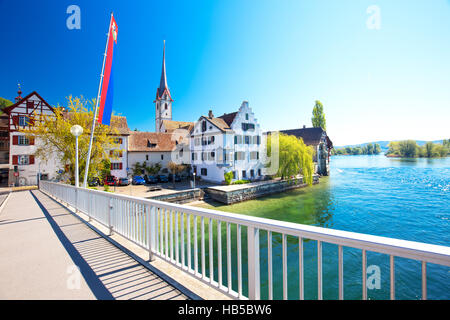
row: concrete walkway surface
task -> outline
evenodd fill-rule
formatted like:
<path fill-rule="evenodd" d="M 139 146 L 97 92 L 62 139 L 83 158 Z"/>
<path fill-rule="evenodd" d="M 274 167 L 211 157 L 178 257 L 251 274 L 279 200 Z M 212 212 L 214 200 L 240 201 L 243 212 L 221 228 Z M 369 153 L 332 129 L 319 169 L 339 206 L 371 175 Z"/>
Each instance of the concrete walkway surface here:
<path fill-rule="evenodd" d="M 134 259 L 95 232 L 63 206 L 45 194 L 37 190 L 12 193 L 0 215 L 0 299 L 187 299 L 187 296 L 178 289 L 139 263 Z"/>

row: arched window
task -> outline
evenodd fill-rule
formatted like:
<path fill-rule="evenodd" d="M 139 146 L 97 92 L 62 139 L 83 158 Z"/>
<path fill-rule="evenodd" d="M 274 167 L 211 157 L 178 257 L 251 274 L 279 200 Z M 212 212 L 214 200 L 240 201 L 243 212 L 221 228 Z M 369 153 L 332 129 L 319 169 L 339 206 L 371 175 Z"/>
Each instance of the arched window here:
<path fill-rule="evenodd" d="M 165 104 L 165 110 L 169 109 L 168 108 L 168 106 L 166 102 Z"/>

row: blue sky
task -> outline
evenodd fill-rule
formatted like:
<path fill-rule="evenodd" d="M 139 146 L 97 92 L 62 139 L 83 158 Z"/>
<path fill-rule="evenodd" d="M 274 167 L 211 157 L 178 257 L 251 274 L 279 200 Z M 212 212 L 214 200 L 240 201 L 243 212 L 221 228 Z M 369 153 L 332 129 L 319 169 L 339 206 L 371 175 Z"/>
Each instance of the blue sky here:
<path fill-rule="evenodd" d="M 51 105 L 64 104 L 67 95 L 96 97 L 110 14 L 113 10 L 118 26 L 118 46 L 115 54 L 114 111 L 127 117 L 130 129 L 154 131 L 154 99 L 160 76 L 163 40 L 166 39 L 166 60 L 168 83 L 174 99 L 173 120 L 194 121 L 212 109 L 216 116 L 237 110 L 243 100 L 248 100 L 263 128 L 269 130 L 288 129 L 311 124 L 311 114 L 315 99 L 324 103 L 327 122 L 327 131 L 335 145 L 352 144 L 378 140 L 414 139 L 429 140 L 450 138 L 450 0 L 383 1 L 373 0 L 286 1 L 249 1 L 245 0 L 209 1 L 14 1 L 0 0 L 0 38 L 2 45 L 0 52 L 0 97 L 12 99 L 16 96 L 17 82 L 21 82 L 24 95 L 36 89 Z M 81 11 L 81 30 L 69 30 L 66 26 L 67 6 L 77 4 Z M 366 11 L 373 4 L 380 10 L 379 29 L 369 29 L 366 22 L 374 15 Z"/>

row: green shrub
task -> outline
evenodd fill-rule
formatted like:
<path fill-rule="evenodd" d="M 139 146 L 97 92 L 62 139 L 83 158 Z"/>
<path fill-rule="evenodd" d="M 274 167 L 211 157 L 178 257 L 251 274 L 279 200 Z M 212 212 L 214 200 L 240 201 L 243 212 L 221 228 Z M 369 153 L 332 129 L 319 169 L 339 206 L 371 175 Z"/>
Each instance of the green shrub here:
<path fill-rule="evenodd" d="M 233 182 L 233 184 L 246 184 L 251 182 L 248 180 L 235 180 L 237 181 Z"/>
<path fill-rule="evenodd" d="M 232 183 L 233 176 L 233 172 L 231 171 L 227 172 L 225 172 L 224 175 L 225 182 L 228 186 L 229 185 Z"/>

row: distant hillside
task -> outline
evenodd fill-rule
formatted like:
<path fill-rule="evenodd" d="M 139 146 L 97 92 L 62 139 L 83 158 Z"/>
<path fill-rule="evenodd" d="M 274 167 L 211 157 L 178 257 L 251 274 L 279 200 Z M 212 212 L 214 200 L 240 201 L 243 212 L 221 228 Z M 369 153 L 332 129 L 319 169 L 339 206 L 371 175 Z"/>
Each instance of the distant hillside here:
<path fill-rule="evenodd" d="M 336 149 L 350 147 L 362 147 L 367 145 L 368 144 L 379 144 L 381 148 L 382 151 L 384 152 L 388 150 L 388 144 L 391 142 L 389 141 L 377 141 L 373 142 L 370 142 L 359 144 L 352 145 L 338 146 L 333 147 Z M 422 140 L 416 140 L 416 142 L 419 146 L 423 146 L 428 141 Z M 434 140 L 433 143 L 437 143 L 442 144 L 443 142 L 443 140 Z M 399 140 L 391 140 L 394 141 L 401 141 Z"/>

